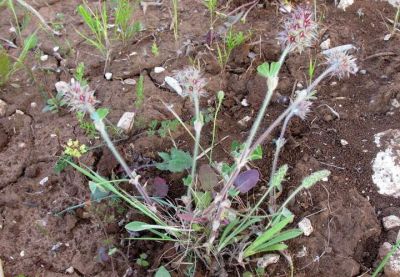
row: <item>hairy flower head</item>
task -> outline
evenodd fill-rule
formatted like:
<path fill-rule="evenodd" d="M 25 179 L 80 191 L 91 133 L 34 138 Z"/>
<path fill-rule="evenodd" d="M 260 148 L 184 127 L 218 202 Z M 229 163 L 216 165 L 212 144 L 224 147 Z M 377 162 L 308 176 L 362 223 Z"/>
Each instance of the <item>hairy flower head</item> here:
<path fill-rule="evenodd" d="M 62 93 L 64 99 L 68 106 L 70 106 L 72 111 L 76 111 L 87 112 L 90 107 L 93 108 L 99 101 L 95 98 L 94 94 L 94 90 L 90 90 L 89 85 L 82 85 L 78 82 L 71 78 L 70 84 L 63 81 L 57 82 L 55 85 L 57 92 Z"/>
<path fill-rule="evenodd" d="M 336 47 L 321 52 L 325 55 L 327 60 L 327 64 L 333 69 L 332 75 L 336 76 L 340 79 L 346 76 L 349 77 L 350 73 L 353 74 L 357 73 L 358 69 L 356 62 L 356 58 L 349 54 L 348 55 L 348 51 L 355 48 L 353 45 L 344 45 Z"/>
<path fill-rule="evenodd" d="M 294 114 L 299 117 L 303 120 L 305 120 L 307 116 L 311 109 L 312 102 L 310 101 L 311 97 L 307 95 L 307 90 L 300 90 L 302 91 L 297 91 L 297 95 L 295 101 L 298 102 L 298 103 L 294 109 L 293 110 L 293 114 Z"/>
<path fill-rule="evenodd" d="M 180 95 L 184 97 L 188 96 L 192 97 L 196 94 L 198 96 L 202 96 L 206 95 L 206 92 L 204 88 L 206 86 L 207 82 L 205 78 L 203 78 L 202 74 L 199 70 L 194 67 L 189 67 L 179 71 L 174 72 L 174 77 L 182 88 L 182 95 Z"/>
<path fill-rule="evenodd" d="M 290 51 L 296 51 L 301 52 L 312 45 L 313 40 L 317 37 L 317 25 L 313 19 L 313 14 L 310 9 L 299 6 L 291 12 L 283 22 L 283 31 L 279 33 L 278 39 L 282 47 L 290 47 Z"/>

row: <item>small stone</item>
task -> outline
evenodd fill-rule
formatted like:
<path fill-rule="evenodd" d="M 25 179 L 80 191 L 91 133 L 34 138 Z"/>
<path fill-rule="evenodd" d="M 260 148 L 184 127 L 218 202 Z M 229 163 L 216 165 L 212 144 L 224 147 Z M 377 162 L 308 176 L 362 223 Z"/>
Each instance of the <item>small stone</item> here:
<path fill-rule="evenodd" d="M 299 229 L 303 231 L 303 233 L 305 236 L 309 236 L 313 231 L 313 228 L 311 222 L 308 218 L 303 218 L 298 224 Z"/>
<path fill-rule="evenodd" d="M 164 72 L 165 70 L 165 68 L 161 67 L 155 67 L 154 69 L 154 73 L 158 74 Z"/>
<path fill-rule="evenodd" d="M 331 41 L 329 37 L 328 39 L 327 39 L 320 44 L 320 48 L 323 50 L 325 50 L 329 49 L 331 45 Z"/>
<path fill-rule="evenodd" d="M 19 144 L 18 142 L 18 147 L 21 148 L 25 148 L 26 144 L 24 142 L 20 142 Z"/>
<path fill-rule="evenodd" d="M 389 230 L 398 227 L 400 227 L 400 218 L 394 215 L 389 215 L 391 216 L 387 216 L 382 219 L 383 225 L 385 229 L 385 230 Z"/>
<path fill-rule="evenodd" d="M 15 113 L 20 115 L 24 115 L 24 112 L 20 110 L 17 109 L 15 112 Z"/>
<path fill-rule="evenodd" d="M 33 102 L 30 104 L 32 108 L 36 108 L 37 107 L 37 103 L 35 102 Z"/>
<path fill-rule="evenodd" d="M 63 244 L 64 243 L 58 242 L 52 246 L 51 251 L 55 251 L 54 252 L 58 251 Z"/>
<path fill-rule="evenodd" d="M 396 99 L 392 99 L 391 101 L 391 105 L 395 108 L 399 108 L 400 106 L 400 102 Z"/>
<path fill-rule="evenodd" d="M 361 71 L 360 69 L 360 74 L 364 75 L 368 72 L 364 69 L 362 69 Z"/>
<path fill-rule="evenodd" d="M 338 82 L 334 81 L 333 82 L 332 81 L 330 85 L 333 86 L 337 85 L 337 83 Z"/>
<path fill-rule="evenodd" d="M 111 72 L 106 72 L 104 76 L 106 79 L 107 80 L 111 80 L 113 75 Z"/>
<path fill-rule="evenodd" d="M 25 256 L 25 252 L 23 251 L 21 251 L 20 254 L 21 257 L 24 257 Z"/>
<path fill-rule="evenodd" d="M 40 58 L 41 61 L 44 62 L 48 60 L 49 56 L 47 55 L 42 55 Z"/>
<path fill-rule="evenodd" d="M 50 177 L 47 177 L 43 178 L 43 179 L 39 181 L 39 184 L 43 186 L 44 185 L 48 182 L 49 178 Z"/>
<path fill-rule="evenodd" d="M 167 76 L 166 76 L 164 80 L 178 95 L 183 96 L 183 92 L 182 88 L 177 80 L 171 77 Z"/>
<path fill-rule="evenodd" d="M 246 98 L 245 98 L 241 101 L 241 105 L 245 107 L 248 107 L 249 105 L 249 104 Z"/>
<path fill-rule="evenodd" d="M 249 116 L 246 116 L 237 122 L 240 124 L 238 125 L 245 126 L 247 125 L 245 124 L 251 120 L 251 117 Z"/>
<path fill-rule="evenodd" d="M 266 255 L 265 255 L 261 258 L 257 259 L 257 267 L 260 268 L 266 268 L 268 265 L 277 263 L 279 261 L 280 257 L 280 255 L 276 254 L 268 254 Z"/>
<path fill-rule="evenodd" d="M 136 85 L 136 83 L 137 83 L 135 79 L 127 79 L 123 80 L 123 83 L 129 85 Z"/>
<path fill-rule="evenodd" d="M 118 127 L 124 130 L 124 132 L 129 133 L 131 130 L 133 126 L 135 113 L 131 112 L 125 112 L 120 119 L 117 124 L 117 128 Z"/>
<path fill-rule="evenodd" d="M 74 269 L 71 265 L 71 267 L 67 268 L 65 272 L 69 274 L 73 274 L 74 273 Z"/>
<path fill-rule="evenodd" d="M 55 46 L 53 49 L 54 52 L 59 52 L 57 51 L 61 48 L 59 46 Z"/>
<path fill-rule="evenodd" d="M 380 258 L 384 258 L 390 251 L 392 247 L 392 245 L 388 242 L 384 242 L 380 247 L 378 253 L 378 257 Z"/>
<path fill-rule="evenodd" d="M 390 39 L 392 35 L 391 34 L 387 34 L 385 35 L 383 40 L 386 41 L 390 40 Z"/>
<path fill-rule="evenodd" d="M 342 139 L 341 138 L 340 142 L 342 146 L 345 146 L 349 144 L 346 140 Z"/>
<path fill-rule="evenodd" d="M 1 117 L 5 116 L 6 112 L 7 104 L 6 102 L 0 99 L 0 117 Z"/>

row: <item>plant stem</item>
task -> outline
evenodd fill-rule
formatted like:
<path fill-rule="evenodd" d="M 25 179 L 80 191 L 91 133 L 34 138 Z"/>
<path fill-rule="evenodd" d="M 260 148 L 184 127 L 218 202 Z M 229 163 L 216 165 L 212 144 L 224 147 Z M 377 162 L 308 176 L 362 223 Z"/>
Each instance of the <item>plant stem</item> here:
<path fill-rule="evenodd" d="M 189 187 L 188 186 L 187 195 L 190 200 L 193 187 L 193 185 L 196 181 L 196 172 L 197 158 L 199 150 L 200 139 L 201 135 L 202 124 L 203 124 L 201 119 L 200 110 L 199 97 L 197 93 L 193 93 L 193 98 L 195 109 L 195 120 L 194 124 L 195 136 L 195 143 L 193 153 L 193 158 L 192 163 L 191 174 L 192 180 Z"/>
<path fill-rule="evenodd" d="M 211 147 L 209 159 L 210 165 L 212 162 L 212 157 L 215 140 L 216 130 L 216 124 L 217 116 L 221 107 L 223 99 L 218 99 L 218 102 L 216 110 L 214 116 L 213 128 L 212 135 Z"/>
<path fill-rule="evenodd" d="M 398 21 L 399 23 L 400 13 L 400 7 L 398 7 L 397 10 L 394 21 L 393 29 L 392 34 L 395 34 L 397 27 Z"/>
<path fill-rule="evenodd" d="M 94 108 L 89 108 L 89 112 L 93 121 L 97 129 L 101 135 L 107 146 L 115 157 L 131 180 L 131 182 L 136 188 L 147 204 L 151 205 L 153 203 L 146 191 L 144 189 L 137 180 L 139 176 L 135 176 L 131 170 L 128 166 L 115 147 L 109 136 L 107 132 L 104 124 L 102 120 L 98 116 Z"/>

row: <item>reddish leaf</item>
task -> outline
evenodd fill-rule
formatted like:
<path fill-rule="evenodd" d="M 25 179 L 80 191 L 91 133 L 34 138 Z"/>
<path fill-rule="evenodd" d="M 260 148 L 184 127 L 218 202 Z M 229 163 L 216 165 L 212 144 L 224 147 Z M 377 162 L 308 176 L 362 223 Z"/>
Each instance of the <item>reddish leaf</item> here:
<path fill-rule="evenodd" d="M 256 186 L 256 185 L 260 179 L 260 175 L 258 170 L 254 169 L 251 169 L 244 172 L 240 173 L 237 177 L 234 182 L 235 187 L 242 193 L 246 193 Z"/>
<path fill-rule="evenodd" d="M 200 166 L 198 173 L 198 177 L 200 182 L 201 188 L 205 191 L 212 191 L 218 183 L 219 179 L 217 174 L 215 172 L 208 164 L 205 164 Z"/>
<path fill-rule="evenodd" d="M 159 177 L 155 177 L 152 184 L 152 195 L 158 197 L 163 197 L 167 196 L 169 189 L 169 187 L 165 179 Z"/>

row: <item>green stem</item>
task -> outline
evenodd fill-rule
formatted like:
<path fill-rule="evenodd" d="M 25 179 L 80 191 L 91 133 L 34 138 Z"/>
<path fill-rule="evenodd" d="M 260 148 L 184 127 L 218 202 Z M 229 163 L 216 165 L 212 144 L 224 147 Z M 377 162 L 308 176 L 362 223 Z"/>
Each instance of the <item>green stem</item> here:
<path fill-rule="evenodd" d="M 395 252 L 399 249 L 400 245 L 400 240 L 398 240 L 394 246 L 393 246 L 391 250 L 384 258 L 380 263 L 378 267 L 375 270 L 371 276 L 371 277 L 375 277 L 382 271 L 384 267 Z"/>
<path fill-rule="evenodd" d="M 192 163 L 191 174 L 192 180 L 187 192 L 188 197 L 190 198 L 192 192 L 193 186 L 196 180 L 196 172 L 197 158 L 199 150 L 200 141 L 202 125 L 200 111 L 199 97 L 197 93 L 193 93 L 193 98 L 195 109 L 195 120 L 194 124 L 195 136 L 195 143 L 193 153 L 193 158 Z"/>
<path fill-rule="evenodd" d="M 221 107 L 222 103 L 222 99 L 218 99 L 218 102 L 216 110 L 214 116 L 213 128 L 212 135 L 211 147 L 209 159 L 210 165 L 212 162 L 212 156 L 214 147 L 216 131 L 216 124 L 217 116 Z"/>

